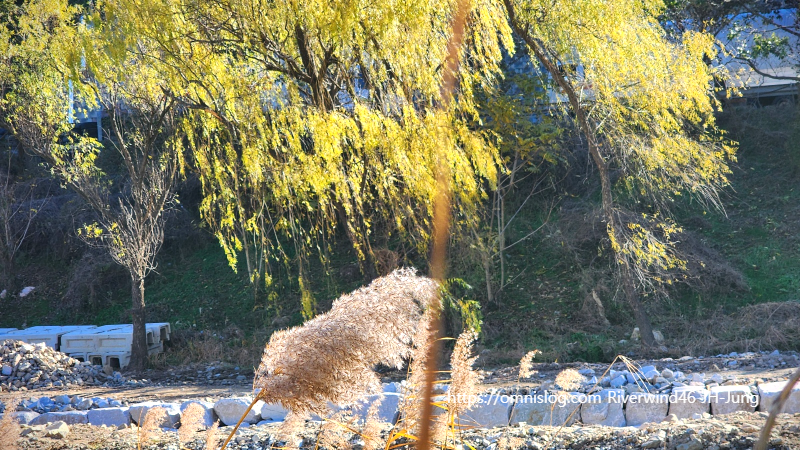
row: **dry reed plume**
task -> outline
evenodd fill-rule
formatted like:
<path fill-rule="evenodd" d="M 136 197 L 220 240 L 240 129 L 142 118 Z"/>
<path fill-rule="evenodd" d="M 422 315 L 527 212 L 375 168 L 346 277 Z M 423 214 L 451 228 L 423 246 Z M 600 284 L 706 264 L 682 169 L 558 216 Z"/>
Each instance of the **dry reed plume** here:
<path fill-rule="evenodd" d="M 348 450 L 354 448 L 352 440 L 357 436 L 363 439 L 363 450 L 377 450 L 385 446 L 380 436 L 385 424 L 379 420 L 378 413 L 382 400 L 378 399 L 371 404 L 367 412 L 365 420 L 359 431 L 357 427 L 358 423 L 348 410 L 343 410 L 326 419 L 321 426 L 317 435 L 317 447 L 332 450 Z"/>
<path fill-rule="evenodd" d="M 363 450 L 377 450 L 385 445 L 381 438 L 381 433 L 385 424 L 379 420 L 378 413 L 382 400 L 373 402 L 368 411 L 365 422 L 360 434 L 364 440 Z"/>
<path fill-rule="evenodd" d="M 584 378 L 576 369 L 569 368 L 562 371 L 556 376 L 555 381 L 555 385 L 561 389 L 565 391 L 573 391 L 579 388 L 583 382 Z"/>
<path fill-rule="evenodd" d="M 181 423 L 178 432 L 179 443 L 186 444 L 184 443 L 190 442 L 195 432 L 203 428 L 203 422 L 206 412 L 205 408 L 198 403 L 190 403 L 181 415 Z"/>
<path fill-rule="evenodd" d="M 167 417 L 167 410 L 161 407 L 155 407 L 148 410 L 141 425 L 137 431 L 138 448 L 141 450 L 142 445 L 146 445 L 154 438 L 156 433 L 160 430 L 160 426 L 163 424 Z"/>
<path fill-rule="evenodd" d="M 521 359 L 520 364 L 519 374 L 519 378 L 528 378 L 536 374 L 538 372 L 533 369 L 533 360 L 537 355 L 541 354 L 541 351 L 537 349 L 529 352 Z"/>
<path fill-rule="evenodd" d="M 458 338 L 451 357 L 451 380 L 447 398 L 448 413 L 454 418 L 459 417 L 474 405 L 474 401 L 480 392 L 481 375 L 473 369 L 474 362 L 478 359 L 473 354 L 472 344 L 477 338 L 477 333 L 473 331 L 465 331 Z"/>
<path fill-rule="evenodd" d="M 415 346 L 409 367 L 408 384 L 405 397 L 401 401 L 399 408 L 403 423 L 403 429 L 415 436 L 421 431 L 422 413 L 424 402 L 423 390 L 426 383 L 427 363 L 427 355 L 436 337 L 436 319 L 438 314 L 431 309 L 424 313 L 413 339 Z M 434 413 L 440 412 L 442 408 L 438 408 Z"/>
<path fill-rule="evenodd" d="M 219 426 L 219 421 L 215 421 L 206 431 L 205 438 L 205 450 L 216 450 L 219 442 L 218 430 Z"/>
<path fill-rule="evenodd" d="M 352 448 L 351 439 L 354 433 L 353 432 L 352 424 L 353 420 L 347 411 L 340 411 L 329 418 L 321 425 L 317 437 L 317 445 L 325 449 L 348 450 Z"/>
<path fill-rule="evenodd" d="M 472 356 L 472 344 L 478 335 L 472 331 L 466 331 L 459 336 L 450 360 L 451 367 L 448 394 L 444 399 L 433 403 L 434 415 L 429 424 L 422 421 L 422 409 L 424 402 L 425 373 L 428 368 L 424 356 L 428 351 L 435 335 L 434 324 L 435 312 L 431 312 L 424 317 L 415 339 L 416 346 L 410 367 L 407 394 L 400 405 L 401 419 L 389 440 L 390 445 L 399 438 L 408 436 L 417 437 L 425 426 L 430 428 L 430 439 L 446 448 L 450 448 L 448 442 L 456 443 L 456 435 L 462 427 L 459 417 L 472 407 L 480 392 L 479 385 L 482 377 L 472 368 L 477 357 Z"/>
<path fill-rule="evenodd" d="M 380 382 L 372 368 L 378 363 L 400 368 L 412 349 L 412 341 L 423 313 L 439 301 L 439 285 L 429 278 L 417 276 L 414 269 L 399 269 L 386 276 L 374 280 L 369 286 L 361 288 L 334 301 L 331 310 L 298 327 L 274 333 L 265 349 L 254 382 L 254 388 L 260 389 L 258 398 L 268 403 L 279 403 L 297 414 L 317 413 L 321 415 L 326 414 L 327 402 L 342 404 L 351 403 L 367 392 L 380 390 Z"/>
<path fill-rule="evenodd" d="M 16 443 L 20 436 L 21 429 L 18 423 L 14 418 L 13 413 L 18 406 L 19 400 L 13 399 L 6 403 L 5 412 L 0 422 L 0 450 L 16 450 L 17 446 Z"/>

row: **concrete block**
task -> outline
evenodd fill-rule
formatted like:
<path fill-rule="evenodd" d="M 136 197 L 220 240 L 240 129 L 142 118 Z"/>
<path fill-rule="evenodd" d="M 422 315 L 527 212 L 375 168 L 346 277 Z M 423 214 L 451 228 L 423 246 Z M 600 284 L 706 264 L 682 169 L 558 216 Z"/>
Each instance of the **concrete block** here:
<path fill-rule="evenodd" d="M 221 399 L 214 404 L 214 410 L 223 425 L 227 426 L 236 424 L 245 412 L 252 401 L 251 397 L 237 397 L 231 398 Z M 261 414 L 264 402 L 259 400 L 247 414 L 243 423 L 254 424 L 261 420 Z"/>
<path fill-rule="evenodd" d="M 87 413 L 88 423 L 95 426 L 105 425 L 111 427 L 117 427 L 121 425 L 131 425 L 131 416 L 128 407 L 117 407 L 115 408 L 106 408 L 89 410 Z"/>
<path fill-rule="evenodd" d="M 27 424 L 32 425 L 41 425 L 54 422 L 61 421 L 68 425 L 77 424 L 84 424 L 88 423 L 87 412 L 85 411 L 68 411 L 66 412 L 53 412 L 41 414 L 33 419 Z"/>
<path fill-rule="evenodd" d="M 95 328 L 94 326 L 34 326 L 26 329 L 7 332 L 3 337 L 5 339 L 13 339 L 25 342 L 31 344 L 43 343 L 47 346 L 56 350 L 60 350 L 60 339 L 62 335 L 79 330 L 89 330 Z"/>
<path fill-rule="evenodd" d="M 769 412 L 788 382 L 785 381 L 779 382 L 763 383 L 758 385 L 758 390 L 760 399 L 758 407 L 759 411 Z M 781 412 L 791 414 L 800 413 L 800 384 L 795 384 L 792 389 L 790 394 L 785 403 Z"/>
<path fill-rule="evenodd" d="M 667 416 L 669 405 L 669 396 L 665 394 L 637 393 L 632 393 L 628 398 L 625 408 L 625 415 L 627 426 L 638 426 L 644 423 L 653 422 L 659 423 Z"/>
<path fill-rule="evenodd" d="M 552 426 L 571 425 L 580 418 L 580 408 L 582 401 L 587 399 L 585 395 L 571 393 L 564 395 L 552 392 L 527 395 L 518 397 L 511 413 L 510 422 L 512 426 L 522 422 L 535 426 L 544 425 Z"/>
<path fill-rule="evenodd" d="M 619 427 L 626 426 L 626 421 L 623 409 L 624 403 L 625 390 L 619 389 L 606 389 L 595 394 L 587 396 L 587 401 L 581 404 L 580 414 L 581 422 L 585 424 L 597 424 L 607 426 L 614 426 Z"/>
<path fill-rule="evenodd" d="M 710 396 L 711 412 L 715 415 L 721 415 L 728 414 L 739 411 L 744 411 L 753 412 L 758 404 L 758 398 L 752 394 L 749 386 L 742 386 L 731 385 L 727 386 L 717 386 L 710 389 Z"/>

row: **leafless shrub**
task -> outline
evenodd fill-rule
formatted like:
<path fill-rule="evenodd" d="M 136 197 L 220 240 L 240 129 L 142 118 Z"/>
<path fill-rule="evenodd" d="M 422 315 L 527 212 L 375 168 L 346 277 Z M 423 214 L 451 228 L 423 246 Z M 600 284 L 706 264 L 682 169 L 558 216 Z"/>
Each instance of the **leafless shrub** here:
<path fill-rule="evenodd" d="M 292 411 L 301 414 L 312 412 L 324 415 L 327 401 L 340 404 L 352 403 L 367 391 L 378 391 L 380 383 L 372 367 L 378 363 L 400 368 L 412 350 L 412 340 L 424 311 L 438 300 L 438 283 L 428 278 L 417 276 L 413 269 L 398 269 L 389 275 L 375 280 L 368 286 L 341 297 L 334 302 L 330 311 L 307 322 L 302 326 L 273 334 L 263 353 L 263 358 L 255 377 L 254 388 L 262 389 L 257 397 L 269 403 L 279 402 Z"/>
<path fill-rule="evenodd" d="M 19 401 L 18 399 L 13 399 L 5 404 L 5 412 L 0 422 L 0 450 L 17 450 L 17 441 L 20 437 L 21 429 L 19 425 L 12 414 L 17 408 Z"/>
<path fill-rule="evenodd" d="M 786 302 L 770 302 L 746 306 L 731 315 L 725 314 L 720 310 L 703 319 L 683 319 L 670 321 L 673 336 L 688 336 L 676 343 L 683 354 L 706 354 L 727 353 L 733 351 L 754 351 L 780 349 L 784 350 L 795 349 L 800 339 L 800 301 L 788 301 Z"/>

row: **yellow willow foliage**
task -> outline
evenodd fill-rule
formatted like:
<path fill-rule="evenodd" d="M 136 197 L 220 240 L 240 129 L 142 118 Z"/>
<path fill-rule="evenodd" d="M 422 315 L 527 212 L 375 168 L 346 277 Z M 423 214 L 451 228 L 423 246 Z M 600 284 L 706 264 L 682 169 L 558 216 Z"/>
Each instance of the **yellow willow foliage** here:
<path fill-rule="evenodd" d="M 68 120 L 93 104 L 84 100 L 78 88 L 73 90 L 69 80 L 77 75 L 80 65 L 80 53 L 75 51 L 75 44 L 79 39 L 78 25 L 74 22 L 80 11 L 80 7 L 72 6 L 61 0 L 32 0 L 13 8 L 10 17 L 4 17 L 5 23 L 0 29 L 0 125 L 13 133 L 25 149 L 46 159 L 54 172 L 68 184 L 78 183 L 83 179 L 97 178 L 102 173 L 95 163 L 100 148 L 95 141 L 73 136 L 59 143 L 59 138 L 73 127 Z"/>
<path fill-rule="evenodd" d="M 442 110 L 439 90 L 455 1 L 264 0 L 107 0 L 99 5 L 95 26 L 104 30 L 117 52 L 138 53 L 137 59 L 150 61 L 166 81 L 165 87 L 186 106 L 185 128 L 205 194 L 201 207 L 204 219 L 213 227 L 234 268 L 241 251 L 252 245 L 271 247 L 267 254 L 276 255 L 278 236 L 288 236 L 300 255 L 317 246 L 324 254 L 327 237 L 342 222 L 360 259 L 370 259 L 369 238 L 377 228 L 410 241 L 423 251 L 427 247 L 435 186 L 436 149 L 442 147 L 452 178 L 457 214 L 468 219 L 486 187 L 493 188 L 499 161 L 496 149 L 470 125 L 478 117 L 471 94 L 475 86 L 491 84 L 499 72 L 502 47 L 514 48 L 501 4 L 488 0 L 473 1 L 456 102 Z"/>
<path fill-rule="evenodd" d="M 635 198 L 639 197 L 667 218 L 669 205 L 675 196 L 688 194 L 721 209 L 717 191 L 728 183 L 728 161 L 734 160 L 734 144 L 722 138 L 722 132 L 716 128 L 713 113 L 718 106 L 712 94 L 714 77 L 719 74 L 704 62 L 715 58 L 714 39 L 708 34 L 687 32 L 680 42 L 670 40 L 656 19 L 665 6 L 660 0 L 629 1 L 625 0 L 508 0 L 516 11 L 518 19 L 539 44 L 550 59 L 560 64 L 567 79 L 581 97 L 580 101 L 601 147 L 601 152 L 610 170 L 621 170 L 620 186 Z M 669 236 L 675 231 L 672 222 L 647 220 L 653 231 L 633 223 L 619 227 L 609 223 L 609 234 L 618 256 L 632 262 L 638 273 L 684 267 L 684 263 L 675 252 Z"/>

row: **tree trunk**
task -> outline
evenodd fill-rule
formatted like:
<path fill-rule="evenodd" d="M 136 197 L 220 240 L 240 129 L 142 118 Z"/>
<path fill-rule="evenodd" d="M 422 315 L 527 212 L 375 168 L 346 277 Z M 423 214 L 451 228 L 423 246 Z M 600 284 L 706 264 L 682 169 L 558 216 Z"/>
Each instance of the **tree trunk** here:
<path fill-rule="evenodd" d="M 133 330 L 131 354 L 129 369 L 135 371 L 141 371 L 145 369 L 148 356 L 148 351 L 146 337 L 146 323 L 144 293 L 144 279 L 136 276 L 132 276 L 132 308 L 131 313 L 133 326 Z"/>
<path fill-rule="evenodd" d="M 7 255 L 2 255 L 2 273 L 0 273 L 0 292 L 6 290 L 8 296 L 18 293 L 18 287 L 16 281 L 16 273 L 14 259 Z"/>
<path fill-rule="evenodd" d="M 645 311 L 635 287 L 635 283 L 626 260 L 620 268 L 621 277 L 626 298 L 633 311 L 635 320 L 640 332 L 642 342 L 649 347 L 654 347 L 656 343 L 651 323 L 648 316 Z"/>
<path fill-rule="evenodd" d="M 491 283 L 491 259 L 490 255 L 483 255 L 483 264 L 484 268 L 486 285 L 487 295 L 487 302 L 490 304 L 494 302 L 494 300 Z"/>

